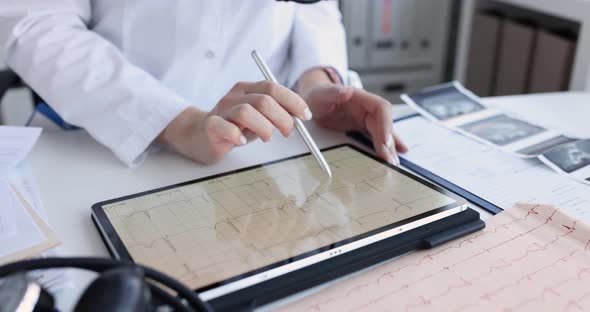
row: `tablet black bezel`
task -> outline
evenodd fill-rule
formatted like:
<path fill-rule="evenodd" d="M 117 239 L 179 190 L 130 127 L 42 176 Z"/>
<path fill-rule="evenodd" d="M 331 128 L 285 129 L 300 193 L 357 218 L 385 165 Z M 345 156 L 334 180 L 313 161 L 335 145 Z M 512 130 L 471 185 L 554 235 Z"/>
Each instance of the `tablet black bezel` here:
<path fill-rule="evenodd" d="M 279 267 L 350 243 L 418 220 L 424 218 L 467 204 L 466 200 L 454 193 L 438 186 L 428 181 L 405 170 L 397 167 L 351 144 L 340 144 L 335 146 L 323 149 L 322 152 L 344 147 L 348 147 L 422 184 L 450 198 L 455 200 L 455 202 L 429 211 L 416 216 L 393 223 L 347 239 L 277 262 L 268 265 L 194 290 L 199 293 L 203 292 Z M 105 241 L 105 244 L 112 256 L 121 260 L 134 261 L 124 245 L 103 209 L 103 206 L 143 196 L 214 179 L 246 171 L 253 170 L 274 164 L 310 155 L 310 153 L 302 153 L 294 156 L 248 167 L 188 181 L 104 201 L 92 205 L 92 212 L 95 219 L 95 225 L 102 231 L 101 235 Z"/>

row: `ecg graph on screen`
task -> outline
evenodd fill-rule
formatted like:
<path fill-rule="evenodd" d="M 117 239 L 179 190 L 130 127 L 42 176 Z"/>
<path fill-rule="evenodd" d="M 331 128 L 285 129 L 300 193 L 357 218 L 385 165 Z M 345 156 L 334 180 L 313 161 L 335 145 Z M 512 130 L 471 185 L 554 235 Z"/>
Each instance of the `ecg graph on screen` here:
<path fill-rule="evenodd" d="M 324 311 L 333 310 L 349 311 L 370 310 L 418 311 L 434 309 L 449 311 L 491 310 L 496 311 L 523 311 L 541 308 L 548 311 L 579 311 L 590 305 L 590 227 L 572 219 L 557 209 L 546 206 L 523 206 L 497 216 L 490 222 L 485 230 L 453 243 L 430 251 L 419 252 L 384 265 L 323 290 L 318 293 L 286 307 L 286 310 Z"/>
<path fill-rule="evenodd" d="M 453 202 L 450 198 L 395 172 L 347 147 L 342 147 L 325 153 L 335 176 L 327 183 L 324 174 L 310 156 L 174 189 L 105 206 L 105 212 L 134 260 L 157 268 L 171 274 L 192 287 L 200 287 L 286 259 L 366 232 Z"/>

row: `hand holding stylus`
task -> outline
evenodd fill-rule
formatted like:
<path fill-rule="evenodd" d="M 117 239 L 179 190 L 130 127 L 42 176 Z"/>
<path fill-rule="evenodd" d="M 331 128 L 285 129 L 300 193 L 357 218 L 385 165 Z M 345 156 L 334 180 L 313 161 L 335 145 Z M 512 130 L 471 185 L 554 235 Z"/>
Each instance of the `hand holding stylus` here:
<path fill-rule="evenodd" d="M 300 96 L 289 89 L 278 84 L 268 81 L 260 82 L 238 82 L 216 105 L 210 112 L 205 112 L 193 107 L 188 108 L 177 117 L 171 123 L 159 136 L 159 140 L 185 156 L 202 163 L 210 164 L 219 160 L 236 146 L 245 145 L 248 141 L 258 138 L 268 142 L 276 129 L 285 136 L 289 136 L 295 126 L 294 116 L 302 120 L 309 120 L 312 116 L 310 109 Z"/>
<path fill-rule="evenodd" d="M 331 178 L 332 174 L 329 165 L 323 156 L 321 152 L 317 146 L 315 142 L 300 119 L 295 115 L 293 118 L 295 126 L 308 148 L 318 163 L 321 169 Z M 252 51 L 252 56 L 257 65 L 264 76 L 266 80 L 270 81 L 276 84 L 278 84 L 276 79 L 262 58 L 256 50 Z"/>

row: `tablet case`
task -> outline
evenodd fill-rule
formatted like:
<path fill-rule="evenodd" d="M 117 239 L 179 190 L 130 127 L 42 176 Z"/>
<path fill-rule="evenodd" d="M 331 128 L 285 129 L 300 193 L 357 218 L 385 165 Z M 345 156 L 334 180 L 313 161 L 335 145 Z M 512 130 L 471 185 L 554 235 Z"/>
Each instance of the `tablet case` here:
<path fill-rule="evenodd" d="M 335 279 L 416 250 L 433 248 L 442 244 L 485 228 L 485 223 L 481 220 L 478 212 L 470 208 L 464 211 L 429 224 L 347 253 L 340 256 L 323 261 L 298 270 L 209 301 L 215 311 L 247 311 L 286 297 Z M 108 241 L 101 231 L 99 231 L 105 245 L 109 246 Z M 94 224 L 98 229 L 99 225 L 93 217 Z M 113 254 L 109 247 L 109 251 L 113 257 Z"/>
<path fill-rule="evenodd" d="M 214 299 L 209 302 L 215 311 L 241 311 L 253 309 L 327 282 L 416 250 L 433 248 L 463 236 L 467 235 L 485 228 L 485 223 L 481 221 L 479 213 L 471 208 L 464 211 L 426 225 L 344 254 L 306 267 Z M 457 187 L 445 180 L 402 158 L 402 164 L 407 168 L 452 191 L 470 201 L 483 207 L 482 204 L 489 203 L 481 199 L 479 203 L 473 200 L 475 195 Z M 371 147 L 371 141 L 360 133 L 349 133 L 348 135 Z M 99 230 L 100 235 L 111 256 L 115 257 L 107 237 Z M 101 228 L 94 216 L 92 219 L 97 229 Z M 496 212 L 502 211 L 498 207 Z M 408 118 L 417 116 L 413 115 Z"/>

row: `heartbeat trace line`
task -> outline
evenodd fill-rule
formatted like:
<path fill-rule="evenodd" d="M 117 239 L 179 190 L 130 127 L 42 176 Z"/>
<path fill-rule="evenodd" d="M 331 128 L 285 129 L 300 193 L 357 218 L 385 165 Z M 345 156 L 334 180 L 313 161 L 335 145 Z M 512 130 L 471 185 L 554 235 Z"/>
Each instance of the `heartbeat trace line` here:
<path fill-rule="evenodd" d="M 552 273 L 556 265 L 567 265 L 571 262 L 570 258 L 589 257 L 590 245 L 590 238 L 569 238 L 576 233 L 580 220 L 565 221 L 563 212 L 555 219 L 558 209 L 547 211 L 547 217 L 539 217 L 538 205 L 530 208 L 523 217 L 514 217 L 508 222 L 496 225 L 490 224 L 489 230 L 477 233 L 459 242 L 428 254 L 411 263 L 395 267 L 395 262 L 390 264 L 393 268 L 365 282 L 353 285 L 345 291 L 339 292 L 326 298 L 321 296 L 322 292 L 312 297 L 322 300 L 305 306 L 305 297 L 302 304 L 293 303 L 296 307 L 310 311 L 321 311 L 342 300 L 350 298 L 355 298 L 354 295 L 372 287 L 384 287 L 386 280 L 395 282 L 395 278 L 399 273 L 414 267 L 418 268 L 427 263 L 434 263 L 443 253 L 452 251 L 476 244 L 478 240 L 502 229 L 510 229 L 510 225 L 520 222 L 527 223 L 530 216 L 534 216 L 541 224 L 536 226 L 524 228 L 525 232 L 513 235 L 508 239 L 478 252 L 467 258 L 455 263 L 446 265 L 441 269 L 410 282 L 404 283 L 380 296 L 374 297 L 369 296 L 363 304 L 355 306 L 350 310 L 358 310 L 365 309 L 405 290 L 409 289 L 414 285 L 427 280 L 458 265 L 483 254 L 488 254 L 494 249 L 520 239 L 530 237 L 534 231 L 544 229 L 539 235 L 544 235 L 551 230 L 557 232 L 550 241 L 540 244 L 535 242 L 536 249 L 526 248 L 524 254 L 509 261 L 502 258 L 498 258 L 503 264 L 493 265 L 481 269 L 484 273 L 469 279 L 458 276 L 458 283 L 453 283 L 449 285 L 440 293 L 429 298 L 422 296 L 417 297 L 418 302 L 406 304 L 401 310 L 410 310 L 428 306 L 438 299 L 447 296 L 456 289 L 472 287 L 475 282 L 493 273 L 512 266 L 517 262 L 527 263 L 526 259 L 536 252 L 550 251 L 551 247 L 565 244 L 573 239 L 581 243 L 582 247 L 578 247 L 552 262 L 522 276 L 517 278 L 515 282 L 499 285 L 491 291 L 486 292 L 479 296 L 478 300 L 487 300 L 491 302 L 493 297 L 508 289 L 519 286 L 524 281 L 528 281 L 542 272 Z M 573 282 L 586 283 L 587 276 L 590 276 L 590 267 L 582 267 L 577 270 L 574 277 L 569 277 L 557 283 L 546 285 L 542 294 L 530 298 L 526 298 L 511 306 L 514 311 L 525 308 L 529 304 L 534 302 L 534 298 L 545 298 L 547 291 L 551 293 L 559 293 L 558 288 Z M 477 307 L 479 303 L 471 303 L 455 309 L 456 311 Z M 590 231 L 585 227 L 583 234 L 590 236 Z M 337 289 L 338 284 L 325 290 L 327 293 L 332 287 Z M 563 243 L 559 242 L 565 238 L 570 239 Z M 570 299 L 568 305 L 576 305 Z M 351 280 L 362 279 L 362 275 Z M 578 302 L 589 295 L 583 295 Z M 516 243 L 518 247 L 523 243 Z"/>
<path fill-rule="evenodd" d="M 140 197 L 105 207 L 107 214 L 133 258 L 143 263 L 178 273 L 172 275 L 180 279 L 199 279 L 196 275 L 202 269 L 204 275 L 219 277 L 239 267 L 248 267 L 247 271 L 309 251 L 390 224 L 392 220 L 399 220 L 427 211 L 432 204 L 448 204 L 452 199 L 393 171 L 384 171 L 382 165 L 351 150 L 324 154 L 328 159 L 337 157 L 338 168 L 334 168 L 334 177 L 330 183 L 325 183 L 303 170 L 307 165 L 297 161 L 272 166 L 265 170 L 257 169 Z M 233 261 L 233 264 L 220 265 L 225 261 Z M 398 192 L 388 192 L 392 189 L 398 189 Z M 196 250 L 202 251 L 198 257 Z"/>
<path fill-rule="evenodd" d="M 388 278 L 392 278 L 396 275 L 394 273 L 402 271 L 411 267 L 418 267 L 426 260 L 430 260 L 434 261 L 436 256 L 451 250 L 460 248 L 467 243 L 472 244 L 478 239 L 492 233 L 496 233 L 500 229 L 507 229 L 508 226 L 520 221 L 525 221 L 532 215 L 536 215 L 539 213 L 534 210 L 539 206 L 537 205 L 530 209 L 524 217 L 515 219 L 510 222 L 495 226 L 493 230 L 485 230 L 475 234 L 457 243 L 454 243 L 450 246 L 442 248 L 434 253 L 430 253 L 424 256 L 416 262 L 408 264 L 382 274 L 379 278 L 376 279 L 374 284 L 380 284 L 383 279 Z M 328 304 L 343 298 L 349 297 L 350 295 L 358 290 L 371 286 L 371 283 L 359 285 L 338 297 L 333 297 L 323 302 L 314 305 L 315 310 L 319 310 L 319 306 L 323 304 Z"/>

